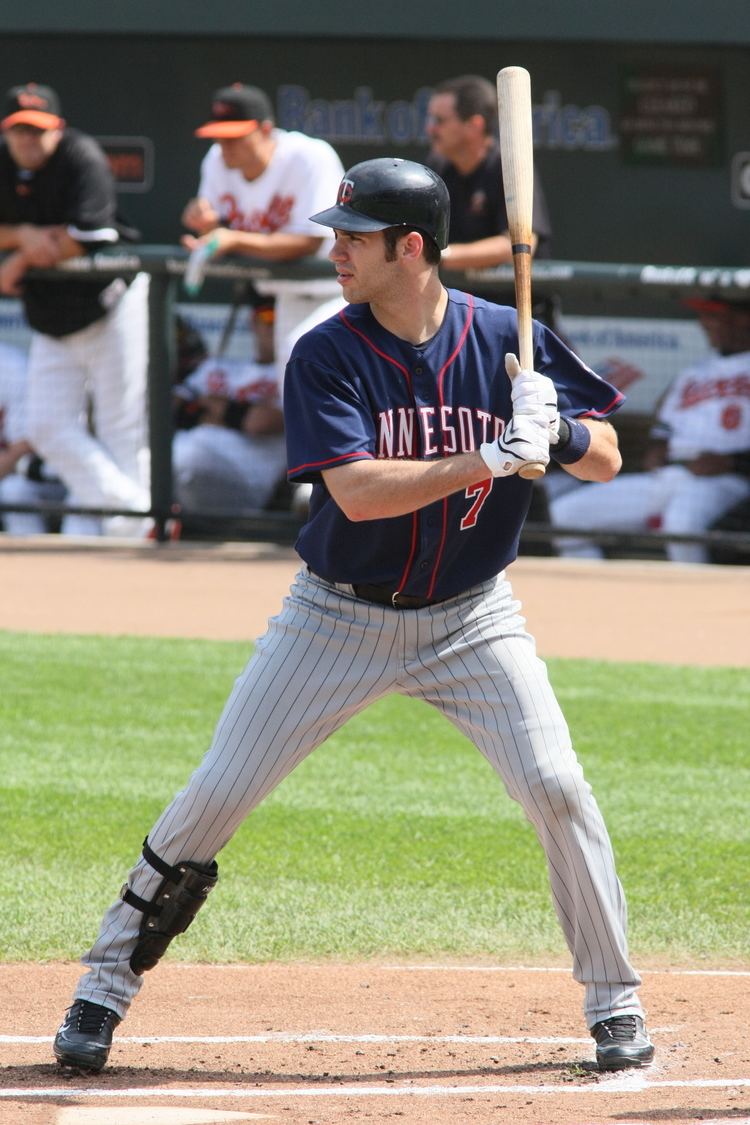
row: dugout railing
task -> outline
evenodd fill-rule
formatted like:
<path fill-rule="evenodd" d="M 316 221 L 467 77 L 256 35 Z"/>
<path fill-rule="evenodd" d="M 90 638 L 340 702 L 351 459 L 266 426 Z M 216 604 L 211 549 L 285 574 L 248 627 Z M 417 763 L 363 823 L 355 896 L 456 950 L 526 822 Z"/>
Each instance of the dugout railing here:
<path fill-rule="evenodd" d="M 637 370 L 640 380 L 635 409 L 619 412 L 613 419 L 619 434 L 625 469 L 636 469 L 661 385 L 678 373 L 668 358 L 654 352 L 662 383 L 655 386 L 643 341 L 658 342 L 658 327 L 668 323 L 674 327 L 663 339 L 678 339 L 695 319 L 685 307 L 684 299 L 718 292 L 733 297 L 750 295 L 750 268 L 557 261 L 534 262 L 532 288 L 542 315 L 595 369 L 616 383 L 623 370 L 627 381 Z M 183 517 L 201 538 L 264 541 L 287 545 L 294 542 L 302 519 L 289 509 L 181 513 L 174 498 L 171 458 L 174 373 L 176 369 L 175 317 L 178 303 L 183 312 L 190 304 L 182 286 L 189 255 L 179 246 L 133 245 L 70 260 L 54 270 L 34 271 L 39 277 L 132 276 L 143 271 L 150 275 L 148 404 L 151 462 L 151 509 L 141 514 L 154 518 L 156 544 L 168 540 L 173 523 Z M 231 306 L 231 289 L 246 280 L 271 296 L 289 287 L 313 293 L 332 294 L 330 265 L 323 260 L 273 264 L 250 259 L 226 258 L 207 263 L 201 300 Z M 660 557 L 668 540 L 707 544 L 713 561 L 750 564 L 750 515 L 742 513 L 700 535 L 668 536 L 656 529 L 641 533 L 585 531 L 585 536 L 616 556 Z M 510 266 L 468 272 L 444 271 L 445 283 L 503 303 L 513 303 L 513 272 Z M 535 498 L 522 536 L 522 551 L 531 554 L 554 554 L 554 538 L 566 534 L 581 534 L 581 528 L 551 527 L 542 485 L 535 488 Z M 589 353 L 605 340 L 614 341 L 619 356 L 605 358 L 614 371 L 601 370 L 601 358 Z M 61 503 L 32 509 L 57 515 L 79 510 Z M 636 364 L 629 355 L 627 340 L 635 341 Z M 132 514 L 103 508 L 94 514 L 109 515 Z M 0 511 L 31 509 L 0 504 Z M 617 324 L 639 327 L 618 333 Z"/>

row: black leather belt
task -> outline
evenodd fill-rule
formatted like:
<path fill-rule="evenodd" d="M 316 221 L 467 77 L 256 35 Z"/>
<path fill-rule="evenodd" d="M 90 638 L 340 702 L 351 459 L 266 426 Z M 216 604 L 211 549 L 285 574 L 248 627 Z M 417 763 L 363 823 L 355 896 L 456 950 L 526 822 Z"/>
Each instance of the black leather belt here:
<path fill-rule="evenodd" d="M 373 603 L 385 605 L 395 609 L 421 609 L 448 600 L 447 598 L 421 598 L 392 591 L 389 587 L 364 584 L 353 584 L 352 589 L 357 597 Z"/>
<path fill-rule="evenodd" d="M 448 597 L 440 598 L 422 598 L 395 592 L 389 587 L 379 585 L 359 584 L 352 584 L 352 589 L 356 597 L 372 603 L 388 606 L 395 609 L 421 609 L 448 600 Z M 325 582 L 335 586 L 337 583 L 320 575 L 308 568 L 311 574 Z"/>

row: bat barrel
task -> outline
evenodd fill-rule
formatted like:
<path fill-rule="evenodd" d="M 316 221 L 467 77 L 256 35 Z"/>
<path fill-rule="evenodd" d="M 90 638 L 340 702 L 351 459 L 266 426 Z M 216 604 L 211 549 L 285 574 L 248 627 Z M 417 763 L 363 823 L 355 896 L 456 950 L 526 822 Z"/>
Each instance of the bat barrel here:
<path fill-rule="evenodd" d="M 519 360 L 522 370 L 534 369 L 531 305 L 532 218 L 533 204 L 533 135 L 530 76 L 528 71 L 519 66 L 509 66 L 497 73 L 497 91 L 500 147 L 505 203 L 513 255 L 519 346 Z M 522 467 L 519 474 L 527 479 L 544 475 L 545 467 L 542 463 L 530 462 Z"/>

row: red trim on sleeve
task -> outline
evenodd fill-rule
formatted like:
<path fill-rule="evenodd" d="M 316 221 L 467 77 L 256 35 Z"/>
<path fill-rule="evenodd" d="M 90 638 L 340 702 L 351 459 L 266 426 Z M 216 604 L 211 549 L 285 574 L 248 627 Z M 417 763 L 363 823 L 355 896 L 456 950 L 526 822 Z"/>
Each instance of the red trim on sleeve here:
<path fill-rule="evenodd" d="M 623 402 L 625 397 L 622 393 L 618 392 L 615 397 L 606 407 L 601 410 L 592 409 L 577 416 L 583 418 L 604 418 Z"/>
<path fill-rule="evenodd" d="M 326 466 L 330 467 L 342 462 L 350 461 L 353 459 L 376 459 L 369 452 L 363 451 L 358 451 L 333 458 L 315 462 L 304 463 L 289 469 L 286 476 L 290 476 L 301 471 L 311 469 L 319 469 Z"/>

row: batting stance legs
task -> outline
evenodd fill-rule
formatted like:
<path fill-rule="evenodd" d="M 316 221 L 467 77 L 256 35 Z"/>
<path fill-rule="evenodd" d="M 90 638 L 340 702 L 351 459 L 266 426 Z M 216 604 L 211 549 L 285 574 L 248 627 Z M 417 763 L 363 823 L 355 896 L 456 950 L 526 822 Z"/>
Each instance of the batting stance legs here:
<path fill-rule="evenodd" d="M 95 945 L 82 960 L 90 969 L 80 982 L 75 995 L 124 1016 L 143 979 L 130 965 L 135 950 L 143 950 L 144 911 L 163 894 L 166 873 L 183 872 L 193 915 L 215 879 L 214 858 L 251 811 L 320 743 L 368 704 L 392 691 L 420 698 L 437 707 L 478 746 L 530 819 L 546 853 L 556 911 L 573 956 L 575 977 L 585 985 L 585 1011 L 589 1026 L 613 1014 L 643 1014 L 635 990 L 641 981 L 629 962 L 625 935 L 626 911 L 606 829 L 570 744 L 567 727 L 508 584 L 501 576 L 457 598 L 419 610 L 398 611 L 352 597 L 351 587 L 322 582 L 304 568 L 229 697 L 204 760 L 149 833 L 145 854 L 129 874 L 127 895 L 108 910 Z"/>

